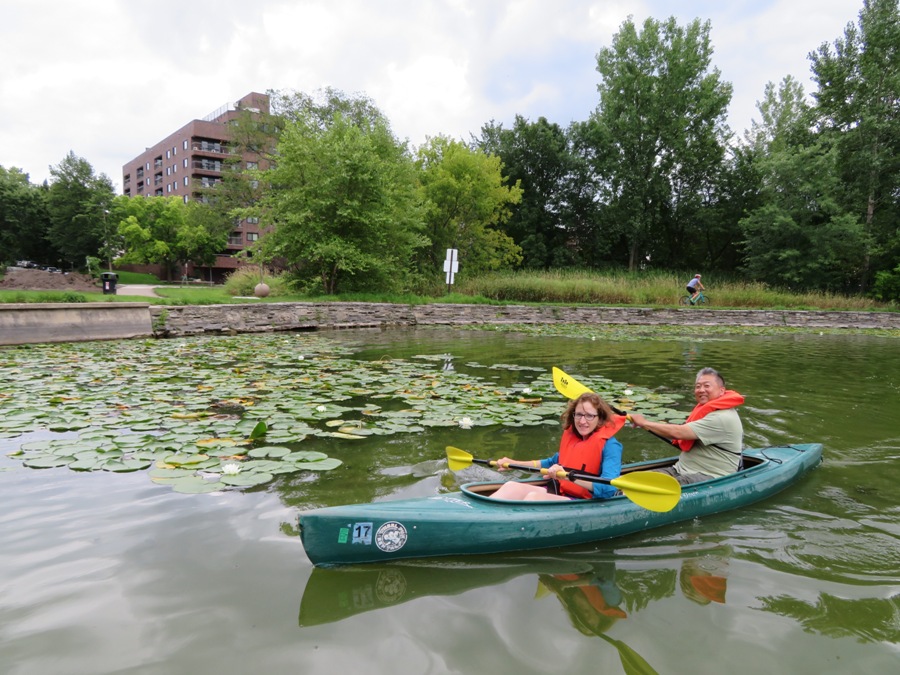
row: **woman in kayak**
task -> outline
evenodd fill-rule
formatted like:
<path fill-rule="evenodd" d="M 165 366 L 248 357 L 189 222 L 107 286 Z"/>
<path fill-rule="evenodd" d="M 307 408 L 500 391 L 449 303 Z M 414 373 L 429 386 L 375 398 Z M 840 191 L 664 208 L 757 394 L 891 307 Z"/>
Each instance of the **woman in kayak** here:
<path fill-rule="evenodd" d="M 559 452 L 548 458 L 541 460 L 520 461 L 509 458 L 502 458 L 496 462 L 501 471 L 507 468 L 515 468 L 516 464 L 547 469 L 551 476 L 562 470 L 593 474 L 606 479 L 618 478 L 621 471 L 622 445 L 614 436 L 624 425 L 627 417 L 615 415 L 609 405 L 594 392 L 586 392 L 570 402 L 561 417 L 563 429 Z M 543 486 L 535 484 L 510 481 L 505 483 L 491 496 L 498 499 L 517 500 L 566 500 L 576 498 L 607 498 L 616 494 L 617 488 L 605 484 L 581 480 L 571 481 L 562 479 Z"/>

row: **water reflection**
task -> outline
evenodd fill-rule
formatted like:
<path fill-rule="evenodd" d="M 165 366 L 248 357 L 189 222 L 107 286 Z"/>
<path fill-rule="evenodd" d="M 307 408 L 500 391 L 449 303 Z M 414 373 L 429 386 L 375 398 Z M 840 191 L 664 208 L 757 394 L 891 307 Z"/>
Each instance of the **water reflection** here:
<path fill-rule="evenodd" d="M 726 547 L 686 551 L 683 556 L 664 561 L 655 560 L 652 568 L 628 559 L 619 561 L 599 556 L 595 549 L 574 550 L 550 555 L 492 556 L 419 562 L 415 561 L 341 568 L 313 568 L 300 601 L 298 624 L 303 628 L 342 621 L 367 612 L 387 611 L 409 602 L 422 601 L 429 597 L 461 595 L 474 590 L 500 586 L 520 577 L 533 577 L 535 590 L 531 601 L 533 612 L 539 615 L 548 611 L 543 599 L 552 595 L 558 600 L 573 628 L 583 635 L 599 637 L 617 650 L 626 672 L 657 673 L 648 661 L 623 640 L 611 638 L 607 633 L 616 625 L 652 608 L 652 603 L 678 595 L 699 605 L 724 604 L 725 600 L 730 552 Z"/>

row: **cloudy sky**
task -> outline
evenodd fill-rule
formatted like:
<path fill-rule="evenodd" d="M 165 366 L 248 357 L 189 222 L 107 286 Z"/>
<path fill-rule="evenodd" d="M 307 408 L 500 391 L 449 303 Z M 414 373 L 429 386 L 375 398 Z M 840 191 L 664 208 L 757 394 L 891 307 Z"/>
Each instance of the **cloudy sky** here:
<path fill-rule="evenodd" d="M 368 95 L 387 116 L 396 135 L 416 146 L 438 133 L 469 141 L 491 119 L 509 126 L 517 113 L 532 121 L 542 116 L 565 127 L 572 121 L 586 119 L 597 103 L 596 55 L 629 16 L 639 25 L 647 16 L 662 20 L 674 15 L 682 26 L 695 17 L 712 22 L 713 64 L 734 87 L 728 122 L 739 135 L 749 126 L 766 83 L 791 74 L 812 91 L 807 53 L 842 36 L 846 25 L 857 21 L 861 0 L 365 0 L 0 0 L 0 167 L 19 167 L 39 184 L 70 150 L 110 177 L 120 192 L 122 165 L 190 121 L 202 117 L 252 91 L 289 90 L 312 93 L 324 87 Z"/>

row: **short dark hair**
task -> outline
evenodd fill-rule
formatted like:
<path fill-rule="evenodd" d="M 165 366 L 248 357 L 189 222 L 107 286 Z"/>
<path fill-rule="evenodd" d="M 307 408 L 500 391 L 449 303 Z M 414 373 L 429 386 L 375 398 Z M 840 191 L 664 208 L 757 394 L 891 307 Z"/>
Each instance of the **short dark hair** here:
<path fill-rule="evenodd" d="M 725 381 L 718 371 L 710 367 L 703 367 L 697 374 L 695 381 L 702 376 L 711 376 L 715 378 L 720 386 L 724 388 L 726 386 Z"/>

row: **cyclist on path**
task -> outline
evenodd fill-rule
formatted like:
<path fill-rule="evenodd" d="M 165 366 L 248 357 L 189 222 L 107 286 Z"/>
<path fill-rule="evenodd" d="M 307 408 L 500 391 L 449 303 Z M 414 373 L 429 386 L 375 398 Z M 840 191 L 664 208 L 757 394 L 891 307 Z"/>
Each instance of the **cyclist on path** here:
<path fill-rule="evenodd" d="M 687 284 L 686 288 L 691 297 L 690 300 L 691 304 L 695 304 L 696 297 L 699 291 L 705 290 L 705 289 L 700 280 L 702 275 L 696 274 Z"/>

